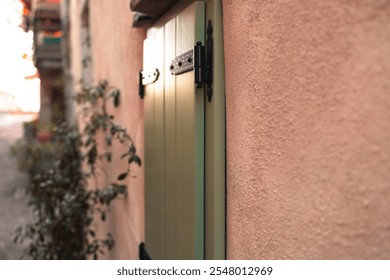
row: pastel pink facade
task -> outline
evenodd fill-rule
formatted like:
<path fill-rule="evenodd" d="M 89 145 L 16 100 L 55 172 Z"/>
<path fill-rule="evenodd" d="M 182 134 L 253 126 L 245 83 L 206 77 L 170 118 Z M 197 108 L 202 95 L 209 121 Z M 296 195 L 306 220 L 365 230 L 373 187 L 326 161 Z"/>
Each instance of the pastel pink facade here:
<path fill-rule="evenodd" d="M 94 84 L 103 79 L 107 80 L 109 84 L 121 90 L 121 101 L 118 109 L 109 108 L 110 112 L 114 113 L 116 122 L 125 127 L 133 138 L 139 154 L 143 159 L 143 103 L 138 94 L 138 72 L 142 67 L 142 43 L 145 37 L 145 30 L 131 28 L 133 17 L 129 9 L 129 2 L 125 0 L 119 0 L 113 5 L 111 1 L 89 1 L 88 5 L 89 15 L 89 30 L 91 38 L 92 80 Z M 116 201 L 110 211 L 108 222 L 97 225 L 103 235 L 107 231 L 113 233 L 117 245 L 114 250 L 101 257 L 112 259 L 138 259 L 138 244 L 144 240 L 144 213 L 143 184 L 144 178 L 143 167 L 132 166 L 132 176 L 124 182 L 128 187 L 128 196 L 125 200 Z M 80 16 L 84 1 L 71 1 L 71 28 L 72 72 L 75 89 L 79 86 L 78 82 L 82 76 L 80 45 Z M 104 173 L 108 176 L 104 179 L 109 182 L 116 181 L 116 176 L 126 170 L 127 166 L 126 162 L 118 158 L 124 153 L 123 147 L 114 146 L 112 164 L 104 166 Z"/>
<path fill-rule="evenodd" d="M 225 54 L 227 131 L 227 258 L 235 259 L 390 259 L 390 59 L 390 1 L 234 1 L 224 0 L 223 5 Z"/>
<path fill-rule="evenodd" d="M 133 17 L 129 10 L 128 1 L 122 0 L 114 5 L 109 1 L 90 1 L 90 31 L 93 36 L 93 80 L 107 79 L 111 85 L 118 87 L 121 91 L 121 104 L 119 110 L 111 109 L 115 114 L 116 121 L 125 126 L 134 140 L 138 151 L 143 159 L 143 125 L 143 103 L 138 94 L 138 73 L 142 67 L 142 43 L 145 37 L 145 30 L 132 28 L 131 27 Z M 118 201 L 111 211 L 111 216 L 116 218 L 111 219 L 110 230 L 114 232 L 116 241 L 118 245 L 108 258 L 123 259 L 138 259 L 138 246 L 144 239 L 144 191 L 143 186 L 144 176 L 143 167 L 139 168 L 135 164 L 132 168 L 133 177 L 126 180 L 129 195 L 125 201 Z M 106 179 L 110 181 L 115 180 L 119 170 L 126 170 L 127 162 L 119 160 L 119 156 L 125 152 L 123 149 L 114 151 L 117 156 L 115 164 L 110 164 L 106 170 L 107 174 L 112 174 Z"/>

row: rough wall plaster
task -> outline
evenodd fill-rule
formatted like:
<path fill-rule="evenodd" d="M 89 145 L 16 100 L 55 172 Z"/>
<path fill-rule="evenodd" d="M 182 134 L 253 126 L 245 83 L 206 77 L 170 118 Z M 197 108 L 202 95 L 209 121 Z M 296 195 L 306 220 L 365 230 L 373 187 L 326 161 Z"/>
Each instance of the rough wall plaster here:
<path fill-rule="evenodd" d="M 117 87 L 121 90 L 120 105 L 116 110 L 111 105 L 107 109 L 115 115 L 115 122 L 126 127 L 129 133 L 134 140 L 139 154 L 143 159 L 143 102 L 138 95 L 138 72 L 142 67 L 142 56 L 143 41 L 145 37 L 145 29 L 138 29 L 132 28 L 133 13 L 129 12 L 129 0 L 116 0 L 114 6 L 111 0 L 89 1 L 89 9 L 91 44 L 91 50 L 93 65 L 92 76 L 95 84 L 102 79 L 106 79 L 110 85 Z M 128 197 L 120 201 L 116 201 L 110 210 L 108 221 L 97 226 L 103 237 L 108 231 L 113 233 L 116 241 L 116 245 L 113 250 L 102 257 L 112 259 L 138 259 L 138 245 L 144 238 L 144 199 L 143 192 L 144 178 L 143 167 L 132 166 L 132 177 L 128 177 L 124 183 L 128 186 Z M 80 6 L 82 1 L 74 0 L 71 7 L 72 11 L 71 28 L 72 60 L 72 72 L 74 76 L 74 81 L 79 81 L 82 71 L 81 67 L 80 38 Z M 103 166 L 101 182 L 116 182 L 116 177 L 127 169 L 127 164 L 125 160 L 119 160 L 120 156 L 128 149 L 116 144 L 113 148 L 113 160 L 111 164 Z M 104 139 L 99 139 L 104 143 Z"/>
<path fill-rule="evenodd" d="M 227 257 L 236 259 L 390 259 L 390 19 L 390 1 L 297 1 L 239 1 L 223 0 L 227 118 Z"/>

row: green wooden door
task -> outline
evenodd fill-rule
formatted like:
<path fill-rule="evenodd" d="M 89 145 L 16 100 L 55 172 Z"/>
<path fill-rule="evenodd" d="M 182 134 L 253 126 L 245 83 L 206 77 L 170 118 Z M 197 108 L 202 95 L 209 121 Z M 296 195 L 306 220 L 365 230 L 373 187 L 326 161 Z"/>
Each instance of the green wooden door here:
<path fill-rule="evenodd" d="M 179 13 L 165 20 L 159 22 L 149 29 L 147 38 L 144 42 L 144 71 L 153 72 L 156 68 L 159 73 L 158 78 L 155 82 L 145 86 L 145 231 L 145 241 L 147 250 L 153 259 L 204 259 L 204 88 L 195 88 L 194 79 L 194 71 L 190 71 L 177 75 L 172 75 L 170 71 L 171 62 L 175 57 L 192 49 L 198 40 L 204 44 L 205 18 L 205 2 L 196 1 Z"/>

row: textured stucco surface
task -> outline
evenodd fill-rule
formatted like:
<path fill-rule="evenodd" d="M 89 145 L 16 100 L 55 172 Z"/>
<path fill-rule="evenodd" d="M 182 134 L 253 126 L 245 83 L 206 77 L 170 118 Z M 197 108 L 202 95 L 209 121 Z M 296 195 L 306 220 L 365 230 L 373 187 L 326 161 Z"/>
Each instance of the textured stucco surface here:
<path fill-rule="evenodd" d="M 138 94 L 138 72 L 142 67 L 142 59 L 143 41 L 145 37 L 145 30 L 131 28 L 133 16 L 129 9 L 129 1 L 125 0 L 116 1 L 114 6 L 110 0 L 103 1 L 90 1 L 91 37 L 92 35 L 94 80 L 107 79 L 111 85 L 118 87 L 121 91 L 121 103 L 119 109 L 113 109 L 117 123 L 124 125 L 135 142 L 137 150 L 143 160 L 143 141 L 143 103 Z M 144 207 L 143 182 L 144 178 L 143 169 L 132 165 L 132 175 L 125 182 L 128 186 L 128 196 L 126 200 L 116 203 L 112 210 L 111 229 L 114 233 L 117 245 L 110 257 L 116 259 L 138 259 L 138 245 L 144 238 Z M 118 158 L 128 149 L 117 146 L 115 161 L 107 167 L 106 171 L 109 175 L 108 180 L 112 181 L 127 168 L 127 162 Z"/>
<path fill-rule="evenodd" d="M 272 1 L 239 1 L 223 0 L 227 117 L 227 258 L 235 259 L 390 259 L 390 1 L 312 1 L 308 0 Z"/>
<path fill-rule="evenodd" d="M 125 127 L 135 142 L 137 152 L 143 160 L 143 103 L 138 94 L 138 72 L 142 67 L 142 57 L 143 41 L 145 37 L 145 29 L 138 29 L 132 28 L 133 14 L 129 11 L 129 0 L 116 0 L 115 5 L 109 0 L 89 1 L 89 20 L 91 41 L 92 73 L 93 83 L 105 79 L 113 86 L 121 90 L 120 107 L 113 109 L 110 102 L 108 110 L 115 114 L 115 122 Z M 99 230 L 103 235 L 107 231 L 113 232 L 116 243 L 115 249 L 102 257 L 112 259 L 138 259 L 138 244 L 144 240 L 144 196 L 143 192 L 144 178 L 143 167 L 134 166 L 131 167 L 132 173 L 124 182 L 128 187 L 128 195 L 126 199 L 116 201 L 110 211 L 108 221 L 98 225 Z M 71 23 L 72 45 L 72 66 L 73 80 L 78 81 L 82 74 L 81 64 L 82 56 L 80 49 L 80 9 L 82 0 L 72 1 L 72 19 Z M 112 163 L 104 166 L 102 172 L 103 177 L 102 181 L 111 182 L 116 181 L 116 177 L 127 169 L 127 161 L 118 159 L 127 149 L 119 145 L 113 145 L 113 159 Z"/>

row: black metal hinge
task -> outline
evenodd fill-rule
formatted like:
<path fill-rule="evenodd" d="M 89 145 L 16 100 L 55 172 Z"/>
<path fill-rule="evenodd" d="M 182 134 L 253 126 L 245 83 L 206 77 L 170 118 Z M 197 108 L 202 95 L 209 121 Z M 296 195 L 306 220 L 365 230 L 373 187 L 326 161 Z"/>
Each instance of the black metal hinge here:
<path fill-rule="evenodd" d="M 193 50 L 188 51 L 176 57 L 172 62 L 170 66 L 170 70 L 172 75 L 178 75 L 190 71 L 194 70 L 194 83 L 197 88 L 202 88 L 205 83 L 206 87 L 206 92 L 209 102 L 211 102 L 212 94 L 213 60 L 213 39 L 212 34 L 213 30 L 211 20 L 208 21 L 207 31 L 206 46 L 203 46 L 201 42 L 197 42 Z"/>
<path fill-rule="evenodd" d="M 208 23 L 207 31 L 206 48 L 206 56 L 205 60 L 206 67 L 205 71 L 206 79 L 207 92 L 206 92 L 208 99 L 209 102 L 211 102 L 212 92 L 212 88 L 213 68 L 213 39 L 212 35 L 213 31 L 211 20 L 209 20 Z"/>

